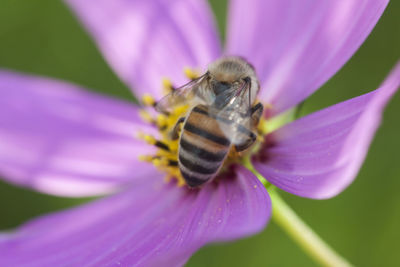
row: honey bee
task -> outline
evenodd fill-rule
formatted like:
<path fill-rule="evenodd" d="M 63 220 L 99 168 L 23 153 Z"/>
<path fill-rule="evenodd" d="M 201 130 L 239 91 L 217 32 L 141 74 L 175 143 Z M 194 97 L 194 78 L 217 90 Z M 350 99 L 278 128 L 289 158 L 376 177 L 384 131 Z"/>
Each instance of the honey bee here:
<path fill-rule="evenodd" d="M 255 131 L 263 111 L 262 103 L 255 104 L 256 96 L 260 87 L 253 67 L 243 59 L 238 57 L 226 57 L 217 60 L 209 65 L 206 73 L 172 92 L 161 99 L 156 105 L 157 111 L 167 114 L 179 105 L 188 105 L 190 109 L 177 122 L 171 133 L 171 139 L 179 139 L 178 160 L 178 165 L 181 173 L 188 186 L 192 188 L 198 187 L 214 178 L 218 173 L 233 145 L 238 152 L 246 150 L 254 143 L 257 137 Z"/>

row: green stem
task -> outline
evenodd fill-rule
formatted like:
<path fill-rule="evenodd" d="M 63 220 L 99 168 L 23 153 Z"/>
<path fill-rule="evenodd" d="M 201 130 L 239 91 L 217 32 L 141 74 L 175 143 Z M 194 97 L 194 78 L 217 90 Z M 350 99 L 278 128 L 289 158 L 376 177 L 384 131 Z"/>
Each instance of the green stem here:
<path fill-rule="evenodd" d="M 306 253 L 318 263 L 323 266 L 346 267 L 353 266 L 337 253 L 326 243 L 306 224 L 300 218 L 284 201 L 277 192 L 276 188 L 272 185 L 256 170 L 252 164 L 249 155 L 243 159 L 242 163 L 245 167 L 255 174 L 257 178 L 261 181 L 268 191 L 272 201 L 273 212 L 272 217 L 273 221 L 281 227 Z"/>
<path fill-rule="evenodd" d="M 268 189 L 271 184 L 255 169 L 251 162 L 250 155 L 248 155 L 242 159 L 242 163 L 244 167 L 245 167 L 253 173 L 259 180 L 264 186 L 264 187 Z"/>
<path fill-rule="evenodd" d="M 300 218 L 284 201 L 275 190 L 268 190 L 272 201 L 273 210 L 273 214 L 272 218 L 274 222 L 280 226 L 306 253 L 318 263 L 323 266 L 353 266 L 338 254 L 326 243 L 306 224 Z"/>

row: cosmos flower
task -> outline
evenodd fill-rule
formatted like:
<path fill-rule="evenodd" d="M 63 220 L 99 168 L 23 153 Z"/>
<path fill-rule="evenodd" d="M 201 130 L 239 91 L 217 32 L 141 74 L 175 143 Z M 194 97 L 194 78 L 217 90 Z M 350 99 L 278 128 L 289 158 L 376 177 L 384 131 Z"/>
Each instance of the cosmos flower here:
<path fill-rule="evenodd" d="M 254 174 L 239 164 L 233 165 L 233 171 L 198 190 L 191 190 L 174 182 L 166 182 L 163 174 L 151 163 L 138 160 L 140 156 L 157 153 L 157 148 L 132 137 L 139 131 L 158 136 L 157 128 L 142 121 L 139 107 L 122 101 L 91 93 L 75 85 L 40 77 L 0 71 L 0 174 L 9 182 L 59 196 L 89 196 L 110 195 L 83 206 L 34 219 L 15 230 L 0 234 L 0 266 L 105 266 L 158 265 L 171 266 L 184 264 L 195 251 L 207 243 L 231 240 L 257 233 L 264 228 L 270 216 L 271 204 L 267 191 Z M 207 2 L 199 0 L 146 1 L 106 0 L 66 0 L 69 5 L 92 35 L 103 55 L 118 75 L 139 98 L 149 93 L 157 99 L 162 96 L 161 80 L 168 76 L 175 86 L 188 82 L 182 71 L 186 66 L 203 70 L 212 61 L 225 54 L 242 56 L 254 65 L 261 83 L 259 98 L 268 108 L 264 116 L 267 122 L 303 101 L 338 71 L 362 43 L 377 22 L 388 2 L 383 0 L 320 1 L 258 0 L 234 0 L 230 2 L 226 48 L 222 51 Z M 356 176 L 381 117 L 382 109 L 400 84 L 400 66 L 397 66 L 379 89 L 325 109 L 288 124 L 268 134 L 260 150 L 252 158 L 254 167 L 275 186 L 299 196 L 314 198 L 329 198 L 341 192 Z"/>

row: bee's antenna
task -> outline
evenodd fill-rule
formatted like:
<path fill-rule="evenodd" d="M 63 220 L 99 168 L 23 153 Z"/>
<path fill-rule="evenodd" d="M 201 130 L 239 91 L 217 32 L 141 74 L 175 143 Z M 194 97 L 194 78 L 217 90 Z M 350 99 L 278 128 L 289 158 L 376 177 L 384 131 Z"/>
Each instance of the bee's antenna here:
<path fill-rule="evenodd" d="M 247 84 L 249 92 L 248 95 L 249 95 L 248 99 L 249 103 L 249 111 L 250 113 L 251 105 L 251 80 L 248 76 L 247 78 L 246 76 L 245 81 Z"/>
<path fill-rule="evenodd" d="M 251 107 L 251 79 L 249 82 L 249 107 Z"/>

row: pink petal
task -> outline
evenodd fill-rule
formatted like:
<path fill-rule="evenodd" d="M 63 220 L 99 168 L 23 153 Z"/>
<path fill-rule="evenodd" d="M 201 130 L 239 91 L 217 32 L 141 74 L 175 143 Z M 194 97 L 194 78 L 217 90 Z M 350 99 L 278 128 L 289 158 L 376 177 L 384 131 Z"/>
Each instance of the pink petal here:
<path fill-rule="evenodd" d="M 283 111 L 299 103 L 316 90 L 337 72 L 355 52 L 367 37 L 382 14 L 389 0 L 348 0 L 344 1 L 330 0 L 272 0 L 268 1 L 258 0 L 232 0 L 230 8 L 230 16 L 228 34 L 228 53 L 241 55 L 245 57 L 255 66 L 262 84 L 259 97 L 264 101 L 272 105 L 272 115 Z"/>
<path fill-rule="evenodd" d="M 135 139 L 134 135 L 138 128 L 151 132 L 139 120 L 136 109 L 133 105 L 84 91 L 73 85 L 52 80 L 8 72 L 0 71 L 0 175 L 10 182 L 35 189 L 42 192 L 66 196 L 87 196 L 105 193 L 113 190 L 148 172 L 152 165 L 139 163 L 136 158 L 141 154 L 150 153 L 150 147 Z"/>
<path fill-rule="evenodd" d="M 400 62 L 380 88 L 367 94 L 348 100 L 307 116 L 285 126 L 266 137 L 270 143 L 264 149 L 261 156 L 254 163 L 257 170 L 272 183 L 284 190 L 301 196 L 313 198 L 328 198 L 336 195 L 346 188 L 355 178 L 368 151 L 368 147 L 381 120 L 383 110 L 388 101 L 396 91 L 400 84 Z"/>
<path fill-rule="evenodd" d="M 207 2 L 203 0 L 172 0 L 168 1 L 162 0 L 147 1 L 119 0 L 66 0 L 67 4 L 73 9 L 94 38 L 101 51 L 106 59 L 120 77 L 130 86 L 135 89 L 136 94 L 150 93 L 158 97 L 162 95 L 162 77 L 171 78 L 176 86 L 182 85 L 188 81 L 183 74 L 184 67 L 198 67 L 203 68 L 220 54 L 220 47 L 214 25 L 212 14 Z"/>
<path fill-rule="evenodd" d="M 271 207 L 268 194 L 256 177 L 243 168 L 239 168 L 238 176 L 222 179 L 218 184 L 212 183 L 207 185 L 201 190 L 190 190 L 163 183 L 159 178 L 150 178 L 142 183 L 138 183 L 124 192 L 89 204 L 82 207 L 42 217 L 30 222 L 11 233 L 0 235 L 0 266 L 126 266 L 174 266 L 184 264 L 193 252 L 208 242 L 225 241 L 253 234 L 264 227 L 269 217 Z"/>

